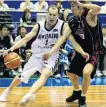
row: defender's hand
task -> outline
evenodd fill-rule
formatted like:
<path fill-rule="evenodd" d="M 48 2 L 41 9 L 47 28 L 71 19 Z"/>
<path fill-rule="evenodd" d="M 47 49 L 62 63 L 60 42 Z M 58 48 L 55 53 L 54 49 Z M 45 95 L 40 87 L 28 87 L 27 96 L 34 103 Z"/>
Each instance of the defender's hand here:
<path fill-rule="evenodd" d="M 70 2 L 77 4 L 79 6 L 81 6 L 81 2 L 80 4 L 79 0 L 70 0 Z"/>
<path fill-rule="evenodd" d="M 43 60 L 48 60 L 50 58 L 51 54 L 52 53 L 48 52 L 43 55 Z"/>
<path fill-rule="evenodd" d="M 82 56 L 86 59 L 86 63 L 89 59 L 89 54 L 85 52 L 84 52 Z"/>

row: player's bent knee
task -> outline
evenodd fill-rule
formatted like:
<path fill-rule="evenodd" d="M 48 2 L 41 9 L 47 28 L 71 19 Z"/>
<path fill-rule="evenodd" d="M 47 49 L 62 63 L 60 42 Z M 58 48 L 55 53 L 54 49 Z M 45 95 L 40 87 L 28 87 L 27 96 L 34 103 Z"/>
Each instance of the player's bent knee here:
<path fill-rule="evenodd" d="M 91 71 L 87 70 L 85 71 L 83 71 L 83 77 L 90 77 L 91 73 Z"/>
<path fill-rule="evenodd" d="M 41 76 L 42 77 L 44 77 L 48 79 L 52 74 L 52 71 L 47 69 L 46 71 L 42 71 Z"/>

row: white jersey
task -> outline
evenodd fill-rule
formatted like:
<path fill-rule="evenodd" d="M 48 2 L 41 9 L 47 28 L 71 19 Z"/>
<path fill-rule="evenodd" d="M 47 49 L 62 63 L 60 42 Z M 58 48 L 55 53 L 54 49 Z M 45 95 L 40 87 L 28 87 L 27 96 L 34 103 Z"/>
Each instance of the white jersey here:
<path fill-rule="evenodd" d="M 57 40 L 59 37 L 60 35 L 61 37 L 62 31 L 62 30 L 64 23 L 62 20 L 58 19 L 56 24 L 49 30 L 45 27 L 46 23 L 46 21 L 44 21 L 38 24 L 39 26 L 39 28 L 37 36 L 35 41 L 33 42 L 31 47 L 32 53 L 36 55 L 37 56 L 41 56 L 46 52 L 50 50 L 55 44 Z"/>

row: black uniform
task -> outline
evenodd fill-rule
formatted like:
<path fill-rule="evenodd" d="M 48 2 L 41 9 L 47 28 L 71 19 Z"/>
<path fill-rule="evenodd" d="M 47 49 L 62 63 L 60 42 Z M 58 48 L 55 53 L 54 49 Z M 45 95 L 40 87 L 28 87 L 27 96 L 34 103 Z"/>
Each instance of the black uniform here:
<path fill-rule="evenodd" d="M 85 52 L 89 53 L 90 57 L 89 61 L 85 62 L 85 60 L 80 54 L 76 52 L 76 54 L 74 58 L 71 63 L 70 67 L 70 71 L 69 72 L 73 73 L 79 76 L 83 76 L 82 74 L 84 73 L 82 73 L 84 66 L 88 63 L 92 63 L 94 66 L 94 72 L 92 72 L 91 77 L 92 78 L 93 78 L 96 71 L 97 65 L 99 54 L 102 54 L 104 50 L 103 43 L 102 32 L 101 27 L 98 21 L 97 24 L 95 27 L 91 27 L 87 24 L 86 19 L 87 14 L 89 10 L 85 10 L 82 15 L 81 18 L 77 17 L 74 16 L 68 23 L 70 28 L 72 31 L 72 33 L 76 41 L 78 42 Z"/>
<path fill-rule="evenodd" d="M 0 37 L 0 50 L 6 50 L 9 49 L 11 47 L 10 38 L 9 36 L 6 36 L 2 38 Z M 9 72 L 5 70 L 6 68 L 4 64 L 4 59 L 3 56 L 0 54 L 0 72 L 4 72 L 3 75 L 4 77 L 9 77 Z M 5 71 L 5 72 L 4 71 Z"/>
<path fill-rule="evenodd" d="M 0 36 L 0 49 L 5 49 L 3 50 L 8 49 L 11 47 L 10 38 L 9 36 L 6 36 L 2 38 Z"/>

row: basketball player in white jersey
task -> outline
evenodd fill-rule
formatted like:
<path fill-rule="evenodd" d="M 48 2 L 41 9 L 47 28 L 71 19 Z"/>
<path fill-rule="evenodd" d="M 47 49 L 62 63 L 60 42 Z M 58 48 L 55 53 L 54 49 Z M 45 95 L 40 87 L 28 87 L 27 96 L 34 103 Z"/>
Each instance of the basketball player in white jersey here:
<path fill-rule="evenodd" d="M 70 30 L 67 24 L 62 21 L 58 19 L 58 16 L 59 12 L 57 7 L 55 6 L 50 6 L 48 9 L 47 17 L 46 20 L 40 23 L 35 25 L 31 32 L 30 32 L 23 38 L 12 46 L 9 50 L 5 51 L 4 55 L 5 54 L 6 54 L 10 51 L 12 51 L 18 48 L 19 48 L 28 42 L 31 38 L 35 37 L 37 39 L 32 43 L 31 52 L 32 50 L 32 55 L 28 62 L 24 67 L 22 74 L 16 77 L 15 78 L 9 87 L 5 90 L 4 91 L 0 97 L 0 101 L 7 101 L 7 98 L 13 88 L 19 85 L 21 82 L 28 83 L 29 78 L 37 71 L 39 71 L 41 74 L 40 78 L 35 82 L 28 93 L 24 96 L 20 102 L 21 105 L 23 105 L 25 104 L 32 99 L 34 100 L 35 96 L 35 93 L 45 84 L 47 79 L 53 74 L 53 69 L 55 65 L 55 63 L 59 56 L 59 50 L 52 55 L 48 61 L 44 61 L 42 55 L 43 57 L 43 54 L 49 51 L 56 42 L 61 35 L 66 37 L 67 38 L 70 33 Z M 76 51 L 77 51 L 81 54 L 86 57 L 88 54 L 84 52 L 82 48 L 77 44 L 72 36 L 71 37 L 71 42 Z"/>

